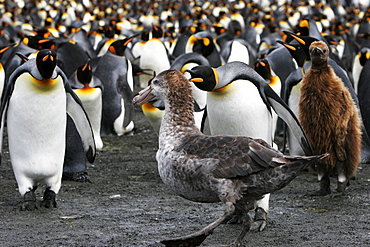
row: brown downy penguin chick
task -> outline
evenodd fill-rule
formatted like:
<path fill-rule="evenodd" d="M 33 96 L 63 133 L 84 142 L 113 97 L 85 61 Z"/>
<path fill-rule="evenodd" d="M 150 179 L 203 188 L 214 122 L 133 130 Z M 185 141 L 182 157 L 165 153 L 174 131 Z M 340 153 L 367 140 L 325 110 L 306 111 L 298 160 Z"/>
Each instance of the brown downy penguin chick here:
<path fill-rule="evenodd" d="M 338 176 L 337 192 L 344 192 L 349 178 L 353 177 L 360 162 L 361 144 L 361 132 L 360 121 L 357 108 L 348 90 L 344 85 L 341 79 L 337 77 L 328 62 L 329 49 L 325 43 L 320 41 L 316 41 L 311 44 L 309 48 L 312 64 L 302 80 L 301 95 L 299 103 L 299 119 L 304 130 L 312 146 L 314 153 L 329 153 L 329 156 L 317 163 L 318 180 L 320 181 L 320 189 L 316 195 L 325 195 L 330 193 L 330 175 L 336 172 Z"/>

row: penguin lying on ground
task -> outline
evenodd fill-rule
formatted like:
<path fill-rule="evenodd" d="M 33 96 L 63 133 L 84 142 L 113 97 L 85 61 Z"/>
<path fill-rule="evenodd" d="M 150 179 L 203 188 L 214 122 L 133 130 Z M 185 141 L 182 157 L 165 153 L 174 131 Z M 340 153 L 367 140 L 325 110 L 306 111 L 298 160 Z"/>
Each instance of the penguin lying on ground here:
<path fill-rule="evenodd" d="M 309 51 L 312 63 L 311 67 L 303 77 L 301 89 L 301 95 L 299 103 L 299 118 L 302 126 L 312 146 L 314 153 L 319 154 L 323 152 L 330 153 L 328 157 L 318 162 L 316 168 L 320 185 L 320 189 L 316 195 L 325 195 L 330 193 L 330 175 L 337 172 L 337 192 L 344 192 L 349 179 L 354 176 L 361 157 L 361 121 L 358 114 L 358 110 L 348 90 L 341 79 L 335 75 L 333 68 L 328 64 L 329 50 L 328 46 L 322 41 L 314 41 L 309 47 Z"/>
<path fill-rule="evenodd" d="M 24 200 L 22 209 L 32 210 L 38 207 L 35 191 L 39 183 L 44 183 L 46 188 L 41 206 L 49 207 L 57 207 L 55 198 L 60 189 L 63 169 L 63 163 L 65 154 L 67 115 L 71 117 L 82 139 L 86 156 L 89 162 L 93 162 L 95 157 L 95 144 L 90 124 L 86 114 L 79 100 L 70 87 L 64 74 L 57 65 L 57 56 L 53 50 L 41 50 L 35 59 L 31 59 L 27 61 L 13 72 L 9 79 L 1 106 L 1 136 L 3 131 L 6 119 L 7 127 L 10 157 L 13 169 L 18 185 L 19 191 Z"/>
<path fill-rule="evenodd" d="M 177 194 L 189 200 L 208 203 L 222 201 L 226 207 L 224 215 L 198 232 L 178 238 L 160 241 L 167 246 L 199 246 L 209 234 L 237 209 L 241 211 L 244 219 L 241 233 L 231 246 L 239 246 L 250 227 L 251 220 L 248 212 L 254 209 L 256 201 L 261 199 L 264 195 L 282 188 L 295 178 L 300 172 L 324 156 L 302 157 L 288 157 L 273 149 L 264 141 L 241 136 L 230 136 L 226 135 L 210 136 L 202 134 L 196 126 L 193 114 L 194 108 L 191 87 L 187 79 L 177 70 L 166 70 L 151 80 L 151 84 L 134 97 L 134 104 L 139 106 L 153 99 L 159 99 L 165 102 L 166 111 L 162 121 L 159 136 L 159 148 L 156 156 L 161 179 Z"/>

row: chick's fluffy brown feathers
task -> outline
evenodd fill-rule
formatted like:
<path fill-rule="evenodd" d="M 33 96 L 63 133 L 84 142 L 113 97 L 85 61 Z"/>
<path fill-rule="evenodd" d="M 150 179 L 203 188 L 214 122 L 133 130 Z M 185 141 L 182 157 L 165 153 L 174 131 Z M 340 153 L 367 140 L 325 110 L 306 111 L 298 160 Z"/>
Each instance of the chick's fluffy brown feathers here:
<path fill-rule="evenodd" d="M 323 169 L 330 173 L 332 173 L 338 162 L 344 162 L 343 171 L 347 178 L 354 176 L 360 161 L 361 145 L 361 132 L 360 121 L 357 108 L 348 90 L 344 85 L 340 78 L 336 76 L 332 68 L 327 63 L 329 49 L 324 42 L 317 41 L 312 43 L 310 47 L 312 66 L 305 75 L 302 83 L 301 92 L 301 96 L 299 104 L 299 119 L 305 131 L 315 153 L 329 153 L 329 156 L 324 160 Z"/>

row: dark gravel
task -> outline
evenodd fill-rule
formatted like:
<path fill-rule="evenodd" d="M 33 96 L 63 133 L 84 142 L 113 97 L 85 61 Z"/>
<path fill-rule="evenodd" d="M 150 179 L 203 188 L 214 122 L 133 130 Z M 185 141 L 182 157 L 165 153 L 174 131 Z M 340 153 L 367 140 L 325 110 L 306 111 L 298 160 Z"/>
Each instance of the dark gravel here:
<path fill-rule="evenodd" d="M 21 198 L 17 190 L 17 185 L 11 168 L 6 144 L 3 153 L 3 159 L 0 168 L 0 186 L 2 190 L 0 197 L 0 246 L 160 246 L 160 240 L 190 233 L 203 227 L 217 218 L 223 213 L 223 204 L 204 204 L 191 202 L 172 194 L 159 178 L 155 156 L 157 145 L 157 136 L 153 132 L 141 111 L 137 110 L 135 117 L 136 131 L 130 135 L 118 137 L 111 136 L 103 138 L 105 146 L 98 155 L 95 163 L 87 169 L 93 183 L 85 183 L 64 181 L 61 191 L 57 196 L 58 209 L 42 209 L 34 211 L 20 211 Z M 262 232 L 250 231 L 242 244 L 250 246 L 370 246 L 370 188 L 370 165 L 360 165 L 356 179 L 352 182 L 345 195 L 337 197 L 311 197 L 306 195 L 318 189 L 315 175 L 307 173 L 302 175 L 285 188 L 271 196 L 268 228 Z M 241 227 L 237 225 L 221 225 L 214 233 L 205 240 L 204 245 L 228 244 L 234 240 Z M 41 198 L 42 188 L 37 191 Z M 333 190 L 335 186 L 333 177 Z"/>

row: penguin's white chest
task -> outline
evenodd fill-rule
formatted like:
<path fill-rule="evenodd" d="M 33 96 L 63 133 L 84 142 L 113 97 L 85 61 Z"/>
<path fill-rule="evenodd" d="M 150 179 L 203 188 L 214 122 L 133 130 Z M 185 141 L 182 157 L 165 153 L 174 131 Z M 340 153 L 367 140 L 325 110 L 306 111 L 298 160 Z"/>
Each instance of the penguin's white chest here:
<path fill-rule="evenodd" d="M 35 79 L 30 79 L 29 74 L 23 74 L 17 80 L 15 84 L 13 93 L 9 101 L 9 105 L 7 115 L 7 125 L 10 157 L 15 174 L 21 173 L 34 178 L 47 176 L 51 176 L 62 169 L 64 157 L 65 149 L 66 117 L 66 97 L 63 82 L 60 77 L 54 80 L 50 80 L 47 85 L 38 85 Z"/>
<path fill-rule="evenodd" d="M 78 89 L 74 90 L 74 91 L 81 101 L 86 112 L 89 118 L 94 135 L 95 142 L 97 150 L 101 150 L 103 146 L 103 143 L 101 139 L 100 131 L 101 127 L 102 109 L 102 92 L 100 88 L 89 88 L 87 89 Z"/>
<path fill-rule="evenodd" d="M 221 91 L 209 93 L 207 99 L 207 107 L 209 119 L 209 124 L 212 135 L 226 134 L 227 135 L 239 135 L 248 136 L 254 138 L 261 138 L 270 143 L 272 142 L 272 117 L 261 97 L 256 86 L 251 82 L 244 80 L 236 80 L 227 86 L 227 88 Z"/>
<path fill-rule="evenodd" d="M 170 68 L 170 64 L 165 46 L 160 40 L 156 39 L 152 39 L 145 43 L 144 47 L 143 47 L 139 63 L 139 66 L 143 69 L 152 69 L 158 74 L 163 71 Z M 140 75 L 140 87 L 145 88 L 148 82 L 151 78 L 151 76 L 145 75 Z"/>

